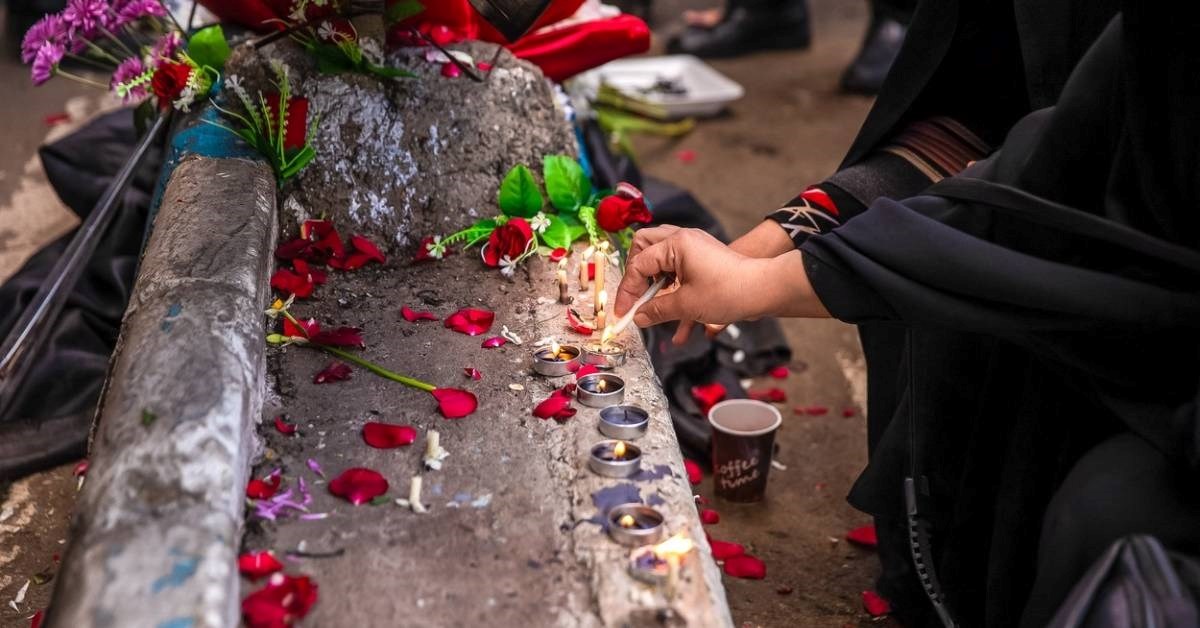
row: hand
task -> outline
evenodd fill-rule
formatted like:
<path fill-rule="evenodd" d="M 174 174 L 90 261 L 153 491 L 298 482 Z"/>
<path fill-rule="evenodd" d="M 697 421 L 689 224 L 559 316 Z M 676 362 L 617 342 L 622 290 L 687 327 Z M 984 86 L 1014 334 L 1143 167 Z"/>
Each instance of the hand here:
<path fill-rule="evenodd" d="M 625 274 L 617 293 L 615 313 L 622 316 L 645 291 L 650 279 L 665 273 L 675 273 L 677 280 L 676 286 L 661 293 L 644 306 L 633 319 L 640 328 L 671 320 L 683 321 L 673 340 L 678 344 L 685 341 L 696 321 L 712 324 L 723 324 L 762 316 L 769 306 L 768 291 L 762 290 L 763 274 L 770 261 L 747 257 L 734 251 L 703 231 L 667 226 L 639 230 L 635 236 Z"/>
<path fill-rule="evenodd" d="M 776 222 L 772 220 L 765 220 L 731 244 L 730 248 L 736 252 L 751 258 L 772 258 L 788 252 L 794 249 L 795 245 L 782 227 Z M 713 339 L 727 328 L 727 324 L 705 324 L 704 329 L 707 337 Z"/>

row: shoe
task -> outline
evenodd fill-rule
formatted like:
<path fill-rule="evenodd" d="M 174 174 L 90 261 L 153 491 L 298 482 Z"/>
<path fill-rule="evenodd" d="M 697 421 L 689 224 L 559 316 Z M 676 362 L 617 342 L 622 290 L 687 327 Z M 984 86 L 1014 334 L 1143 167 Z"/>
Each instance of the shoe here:
<path fill-rule="evenodd" d="M 841 89 L 847 92 L 869 95 L 874 95 L 878 93 L 904 41 L 907 27 L 894 19 L 883 17 L 872 21 L 864 40 L 863 45 L 855 59 L 841 76 Z"/>
<path fill-rule="evenodd" d="M 758 50 L 787 49 L 806 49 L 810 44 L 811 37 L 809 20 L 805 0 L 789 0 L 783 8 L 779 8 L 780 2 L 742 2 L 730 7 L 721 22 L 711 29 L 690 27 L 667 43 L 667 51 L 672 54 L 689 54 L 706 58 L 732 57 Z"/>

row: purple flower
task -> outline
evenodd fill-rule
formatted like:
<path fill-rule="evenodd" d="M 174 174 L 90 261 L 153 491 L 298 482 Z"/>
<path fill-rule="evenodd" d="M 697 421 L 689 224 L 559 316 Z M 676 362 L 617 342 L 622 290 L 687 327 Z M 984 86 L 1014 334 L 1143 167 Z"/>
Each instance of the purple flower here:
<path fill-rule="evenodd" d="M 22 62 L 28 64 L 33 61 L 42 45 L 48 42 L 55 43 L 63 43 L 66 37 L 66 27 L 61 17 L 57 15 L 46 15 L 32 26 L 26 33 L 22 42 L 21 53 Z"/>
<path fill-rule="evenodd" d="M 108 17 L 108 4 L 103 0 L 69 0 L 61 15 L 66 24 L 69 35 L 73 38 L 77 35 L 81 35 L 86 38 L 93 36 L 101 27 L 106 25 L 106 21 Z"/>
<path fill-rule="evenodd" d="M 114 4 L 113 8 L 116 13 L 115 25 L 120 26 L 149 16 L 160 17 L 166 17 L 166 11 L 161 3 L 157 0 L 127 0 L 129 1 Z"/>
<path fill-rule="evenodd" d="M 31 74 L 34 85 L 41 85 L 47 82 L 54 74 L 65 53 L 65 47 L 60 43 L 55 43 L 47 41 L 39 48 L 33 61 Z"/>
<path fill-rule="evenodd" d="M 183 42 L 181 35 L 176 31 L 170 31 L 156 42 L 153 46 L 150 53 L 150 62 L 153 67 L 157 68 L 161 61 L 173 59 L 176 53 L 181 49 Z"/>
<path fill-rule="evenodd" d="M 130 57 L 121 63 L 113 74 L 110 85 L 113 92 L 123 99 L 125 103 L 140 101 L 147 97 L 148 93 L 147 88 L 152 74 L 147 71 L 140 59 L 136 57 Z"/>

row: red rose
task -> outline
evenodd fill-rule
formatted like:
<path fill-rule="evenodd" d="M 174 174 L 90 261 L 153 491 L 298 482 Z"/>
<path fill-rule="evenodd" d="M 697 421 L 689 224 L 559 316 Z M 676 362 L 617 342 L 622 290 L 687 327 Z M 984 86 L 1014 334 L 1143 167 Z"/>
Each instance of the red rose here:
<path fill-rule="evenodd" d="M 619 183 L 614 194 L 602 200 L 597 210 L 596 216 L 599 226 L 609 232 L 618 232 L 636 223 L 650 223 L 653 218 L 647 206 L 640 190 L 628 183 Z"/>
<path fill-rule="evenodd" d="M 165 109 L 169 108 L 174 101 L 178 99 L 185 88 L 191 75 L 193 68 L 187 64 L 169 61 L 163 63 L 154 74 L 151 81 L 152 90 L 158 99 L 160 108 Z"/>
<path fill-rule="evenodd" d="M 505 224 L 497 227 L 490 236 L 488 244 L 483 251 L 483 256 L 485 264 L 491 267 L 498 267 L 502 258 L 507 257 L 514 261 L 526 252 L 533 237 L 533 232 L 527 221 L 522 218 L 512 218 Z"/>

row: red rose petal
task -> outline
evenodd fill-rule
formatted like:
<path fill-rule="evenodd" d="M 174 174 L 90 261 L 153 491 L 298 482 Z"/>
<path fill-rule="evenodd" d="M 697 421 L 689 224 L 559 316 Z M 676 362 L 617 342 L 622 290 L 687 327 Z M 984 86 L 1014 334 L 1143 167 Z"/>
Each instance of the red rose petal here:
<path fill-rule="evenodd" d="M 329 483 L 329 490 L 331 494 L 342 498 L 357 506 L 367 502 L 387 492 L 389 486 L 387 480 L 380 474 L 374 470 L 356 467 L 348 469 Z"/>
<path fill-rule="evenodd" d="M 320 327 L 316 320 L 311 318 L 306 320 L 298 319 L 299 325 L 293 323 L 290 318 L 283 318 L 283 335 L 289 337 L 311 338 L 314 335 L 320 333 Z"/>
<path fill-rule="evenodd" d="M 739 555 L 725 560 L 723 568 L 725 574 L 733 577 L 745 579 L 753 579 L 757 580 L 765 578 L 766 572 L 765 564 L 762 560 L 750 555 Z"/>
<path fill-rule="evenodd" d="M 474 412 L 479 405 L 476 396 L 468 391 L 452 388 L 440 388 L 430 392 L 438 401 L 440 413 L 447 419 L 455 419 L 467 416 Z"/>
<path fill-rule="evenodd" d="M 280 268 L 272 277 L 270 281 L 271 287 L 285 294 L 293 294 L 298 298 L 306 298 L 312 295 L 315 285 L 311 278 L 297 274 L 290 269 Z"/>
<path fill-rule="evenodd" d="M 72 473 L 73 477 L 78 477 L 85 476 L 88 470 L 90 465 L 89 460 L 85 459 L 77 463 L 74 467 Z"/>
<path fill-rule="evenodd" d="M 718 382 L 707 384 L 692 387 L 691 392 L 693 398 L 699 407 L 701 414 L 706 415 L 713 406 L 726 398 L 727 392 L 725 386 Z"/>
<path fill-rule="evenodd" d="M 31 618 L 30 623 L 30 628 L 40 628 L 44 619 L 44 610 L 38 609 Z"/>
<path fill-rule="evenodd" d="M 277 247 L 274 255 L 281 260 L 293 260 L 305 255 L 311 244 L 309 241 L 302 238 L 297 238 L 286 242 Z"/>
<path fill-rule="evenodd" d="M 586 376 L 592 374 L 599 372 L 599 368 L 595 365 L 590 364 L 579 367 L 575 372 L 575 376 L 576 380 Z"/>
<path fill-rule="evenodd" d="M 703 524 L 710 525 L 719 523 L 720 519 L 720 515 L 717 511 L 710 509 L 702 509 L 700 512 L 700 519 Z"/>
<path fill-rule="evenodd" d="M 676 155 L 680 162 L 687 164 L 693 163 L 696 158 L 696 154 L 695 150 L 685 149 L 677 152 Z"/>
<path fill-rule="evenodd" d="M 463 308 L 445 319 L 445 327 L 470 336 L 475 336 L 483 334 L 490 330 L 495 318 L 494 312 L 486 310 L 470 308 Z"/>
<path fill-rule="evenodd" d="M 292 625 L 307 615 L 318 598 L 318 586 L 306 576 L 294 577 L 279 573 L 272 575 L 267 585 L 246 597 L 242 602 L 243 620 L 248 628 L 284 628 Z"/>
<path fill-rule="evenodd" d="M 361 335 L 361 329 L 350 327 L 342 327 L 329 331 L 322 331 L 311 337 L 313 343 L 336 347 L 364 347 L 365 343 Z"/>
<path fill-rule="evenodd" d="M 556 390 L 553 394 L 555 396 L 560 396 L 568 398 L 573 398 L 577 389 L 576 384 L 570 383 L 565 385 L 560 389 Z"/>
<path fill-rule="evenodd" d="M 570 397 L 555 393 L 537 405 L 533 410 L 533 415 L 538 418 L 543 420 L 553 418 L 564 412 L 569 408 L 572 401 Z"/>
<path fill-rule="evenodd" d="M 786 402 L 787 398 L 786 393 L 783 389 L 776 387 L 768 389 L 753 389 L 748 391 L 749 397 L 754 400 L 773 403 L 781 403 Z"/>
<path fill-rule="evenodd" d="M 559 247 L 553 250 L 549 255 L 549 261 L 556 263 L 560 261 L 565 258 L 568 252 L 567 249 Z"/>
<path fill-rule="evenodd" d="M 360 235 L 353 235 L 350 239 L 351 246 L 359 252 L 367 256 L 367 259 L 383 264 L 386 263 L 386 258 L 374 243 Z"/>
<path fill-rule="evenodd" d="M 252 551 L 240 555 L 238 559 L 238 569 L 241 574 L 251 579 L 258 579 L 284 569 L 282 563 L 278 561 L 270 551 Z"/>
<path fill-rule="evenodd" d="M 790 369 L 785 365 L 783 366 L 779 366 L 771 369 L 769 373 L 772 378 L 781 380 L 787 378 L 790 373 Z"/>
<path fill-rule="evenodd" d="M 320 384 L 340 382 L 351 378 L 352 370 L 350 366 L 338 361 L 332 361 L 321 371 L 314 376 L 313 381 L 314 384 Z"/>
<path fill-rule="evenodd" d="M 415 311 L 405 305 L 401 309 L 401 313 L 404 319 L 409 322 L 428 321 L 438 321 L 437 317 L 432 312 L 424 311 Z"/>
<path fill-rule="evenodd" d="M 741 544 L 722 541 L 708 537 L 708 541 L 710 545 L 714 559 L 720 561 L 727 560 L 745 554 L 745 549 Z"/>
<path fill-rule="evenodd" d="M 822 416 L 827 414 L 829 410 L 826 406 L 808 406 L 806 407 L 798 407 L 794 409 L 795 414 L 799 415 L 818 416 Z"/>
<path fill-rule="evenodd" d="M 586 335 L 590 335 L 594 333 L 594 328 L 581 322 L 578 314 L 571 308 L 567 308 L 567 322 L 569 328 L 578 333 Z"/>
<path fill-rule="evenodd" d="M 369 422 L 364 425 L 362 432 L 364 441 L 372 447 L 380 449 L 389 449 L 412 444 L 417 438 L 417 430 L 411 426 L 377 422 Z"/>
<path fill-rule="evenodd" d="M 858 546 L 872 549 L 877 548 L 878 543 L 876 529 L 874 525 L 866 525 L 851 530 L 846 533 L 845 537 L 847 541 Z"/>
<path fill-rule="evenodd" d="M 292 435 L 296 433 L 298 428 L 297 425 L 288 423 L 284 420 L 282 416 L 276 416 L 274 419 L 274 428 L 280 433 L 286 435 Z"/>
<path fill-rule="evenodd" d="M 491 63 L 481 61 L 476 63 L 476 67 L 480 70 L 484 72 L 490 71 L 493 67 Z"/>
<path fill-rule="evenodd" d="M 857 413 L 857 409 L 852 407 L 847 407 L 842 410 L 842 418 L 849 418 L 855 416 Z"/>
<path fill-rule="evenodd" d="M 697 462 L 685 458 L 684 461 L 686 471 L 688 478 L 690 484 L 695 485 L 700 484 L 703 478 L 703 474 L 701 466 Z"/>
<path fill-rule="evenodd" d="M 481 345 L 482 348 L 498 348 L 504 346 L 508 342 L 506 338 L 499 336 L 485 339 Z"/>
<path fill-rule="evenodd" d="M 482 379 L 482 375 L 480 371 L 476 368 L 472 367 L 464 367 L 464 372 L 465 376 L 475 381 L 478 381 Z"/>
<path fill-rule="evenodd" d="M 257 500 L 268 499 L 274 496 L 278 490 L 282 482 L 282 478 L 278 473 L 274 473 L 265 480 L 254 478 L 249 481 L 246 490 L 246 494 L 248 498 Z"/>
<path fill-rule="evenodd" d="M 458 78 L 461 74 L 461 70 L 454 62 L 448 62 L 443 64 L 442 63 L 441 74 L 442 76 L 448 78 Z"/>
<path fill-rule="evenodd" d="M 873 617 L 880 617 L 889 614 L 891 611 L 890 603 L 876 592 L 871 590 L 864 590 L 861 595 L 864 609 Z"/>

